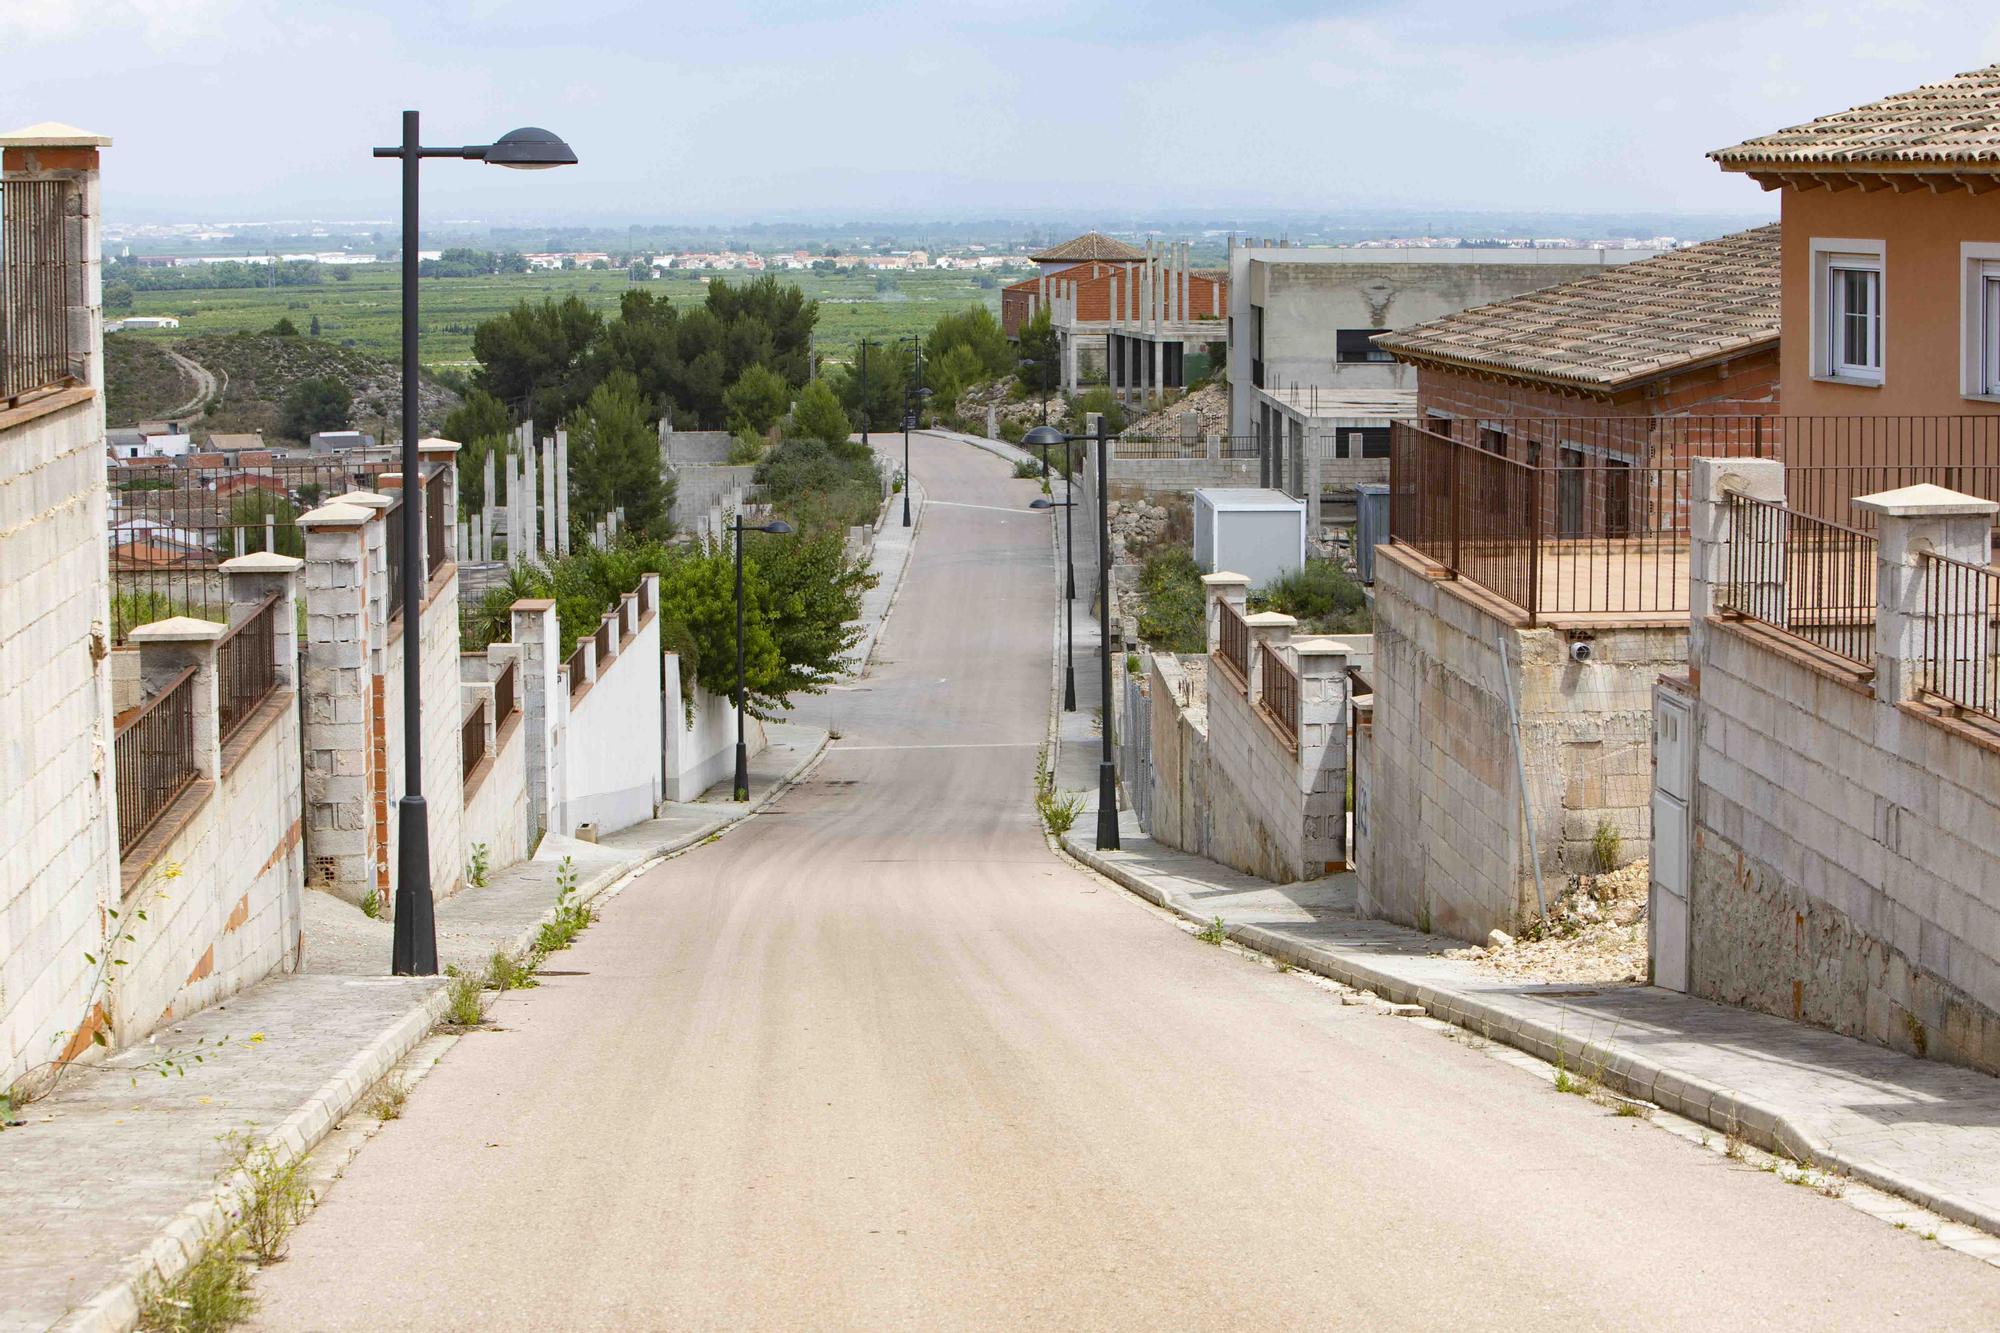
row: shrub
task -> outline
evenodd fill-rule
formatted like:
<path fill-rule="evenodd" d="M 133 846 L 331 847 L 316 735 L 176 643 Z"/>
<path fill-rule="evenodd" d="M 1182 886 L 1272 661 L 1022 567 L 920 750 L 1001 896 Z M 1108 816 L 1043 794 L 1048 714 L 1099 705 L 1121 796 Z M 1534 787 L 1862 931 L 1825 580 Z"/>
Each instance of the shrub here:
<path fill-rule="evenodd" d="M 833 528 L 844 533 L 848 527 L 873 523 L 881 504 L 881 478 L 872 452 L 857 443 L 795 439 L 784 441 L 770 449 L 759 463 L 756 477 L 773 509 L 791 519 L 800 529 Z"/>
<path fill-rule="evenodd" d="M 1137 628 L 1142 639 L 1151 646 L 1178 653 L 1199 653 L 1206 649 L 1206 606 L 1200 571 L 1189 551 L 1170 547 L 1149 556 L 1142 567 L 1138 587 L 1142 599 Z"/>
<path fill-rule="evenodd" d="M 1253 609 L 1280 611 L 1298 618 L 1302 629 L 1316 633 L 1368 632 L 1372 622 L 1361 586 L 1330 561 L 1309 559 L 1300 570 L 1270 583 L 1255 596 Z"/>

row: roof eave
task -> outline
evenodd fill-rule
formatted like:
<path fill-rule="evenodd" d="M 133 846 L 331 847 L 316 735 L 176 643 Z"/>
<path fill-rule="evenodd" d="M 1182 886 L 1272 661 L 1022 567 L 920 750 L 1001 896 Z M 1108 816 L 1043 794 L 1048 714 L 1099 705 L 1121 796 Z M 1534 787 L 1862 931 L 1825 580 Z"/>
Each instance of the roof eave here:
<path fill-rule="evenodd" d="M 1610 397 L 1660 380 L 1706 368 L 1777 347 L 1781 338 L 1775 333 L 1766 337 L 1738 344 L 1697 357 L 1617 378 L 1589 378 L 1536 371 L 1455 357 L 1451 355 L 1378 344 L 1402 361 L 1412 365 L 1481 376 L 1535 387 L 1554 388 L 1563 392 Z"/>

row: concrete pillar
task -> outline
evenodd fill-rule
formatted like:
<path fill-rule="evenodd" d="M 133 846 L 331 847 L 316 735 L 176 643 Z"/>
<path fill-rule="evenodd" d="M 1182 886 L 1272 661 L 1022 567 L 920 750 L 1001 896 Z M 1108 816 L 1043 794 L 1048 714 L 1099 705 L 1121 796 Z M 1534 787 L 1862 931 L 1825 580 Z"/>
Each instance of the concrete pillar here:
<path fill-rule="evenodd" d="M 1892 703 L 1914 699 L 1922 687 L 1991 708 L 1995 687 L 1988 674 L 1991 657 L 1991 579 L 1984 573 L 1990 561 L 1993 518 L 2000 504 L 1926 483 L 1856 498 L 1852 504 L 1878 516 L 1874 687 L 1878 697 Z M 1974 568 L 1940 567 L 1925 556 L 1941 557 Z"/>
<path fill-rule="evenodd" d="M 336 501 L 306 513 L 299 519 L 306 550 L 303 568 L 307 614 L 303 661 L 304 816 L 308 883 L 359 905 L 375 882 L 376 852 L 373 839 L 372 794 L 377 777 L 377 750 L 372 737 L 375 647 L 370 594 L 369 535 L 376 509 Z"/>
<path fill-rule="evenodd" d="M 482 460 L 482 505 L 479 521 L 480 540 L 474 558 L 489 563 L 493 558 L 493 516 L 495 512 L 496 481 L 495 454 L 489 447 Z"/>
<path fill-rule="evenodd" d="M 571 550 L 569 490 L 570 491 L 568 442 L 566 429 L 558 429 L 555 438 L 554 494 L 555 498 L 555 549 L 566 556 Z"/>
<path fill-rule="evenodd" d="M 227 631 L 223 624 L 187 617 L 175 617 L 136 627 L 127 639 L 140 650 L 143 693 L 150 698 L 183 671 L 193 667 L 193 740 L 195 768 L 200 779 L 214 781 L 220 774 L 219 698 L 216 665 L 218 642 Z"/>
<path fill-rule="evenodd" d="M 540 457 L 538 461 L 541 486 L 542 507 L 540 523 L 538 527 L 539 549 L 545 556 L 554 556 L 557 550 L 558 508 L 556 493 L 555 443 L 553 437 L 545 437 L 542 442 Z"/>
<path fill-rule="evenodd" d="M 523 719 L 531 829 L 566 832 L 562 817 L 563 794 L 562 761 L 569 698 L 559 669 L 560 632 L 554 600 L 549 599 L 523 599 L 511 604 L 512 638 L 520 653 L 518 682 Z"/>
<path fill-rule="evenodd" d="M 1295 642 L 1292 646 L 1299 682 L 1299 713 L 1296 757 L 1298 788 L 1305 802 L 1304 852 L 1301 873 L 1310 878 L 1344 866 L 1347 857 L 1345 816 L 1348 754 L 1347 737 L 1350 645 L 1333 639 L 1313 637 Z"/>
<path fill-rule="evenodd" d="M 1217 433 L 1209 433 L 1205 435 L 1204 446 L 1204 455 L 1205 461 L 1211 464 L 1220 464 L 1222 456 L 1222 436 Z"/>
<path fill-rule="evenodd" d="M 517 453 L 510 451 L 505 457 L 506 496 L 505 501 L 506 525 L 506 554 L 509 565 L 518 565 L 521 559 L 523 526 L 520 511 L 521 479 L 521 460 Z"/>
<path fill-rule="evenodd" d="M 426 488 L 442 485 L 444 492 L 443 502 L 445 517 L 444 530 L 447 546 L 443 559 L 455 563 L 466 555 L 456 541 L 458 527 L 456 519 L 460 509 L 460 491 L 457 460 L 463 446 L 456 442 L 433 437 L 420 440 L 418 445 L 421 462 L 431 465 L 431 477 L 425 482 Z"/>
<path fill-rule="evenodd" d="M 1221 604 L 1226 603 L 1240 613 L 1246 608 L 1250 581 L 1247 576 L 1228 571 L 1218 571 L 1201 577 L 1205 592 L 1206 651 L 1211 655 L 1217 652 L 1220 644 Z"/>
<path fill-rule="evenodd" d="M 1333 430 L 1322 428 L 1309 428 L 1304 438 L 1303 473 L 1303 499 L 1306 505 L 1307 529 L 1309 537 L 1316 537 L 1322 530 L 1323 464 L 1336 435 Z"/>
<path fill-rule="evenodd" d="M 273 625 L 273 657 L 280 688 L 297 689 L 299 681 L 299 639 L 297 625 L 298 584 L 305 560 L 267 550 L 227 560 L 221 564 L 232 627 L 254 612 L 266 597 L 277 594 Z"/>
<path fill-rule="evenodd" d="M 1774 459 L 1694 458 L 1690 470 L 1690 674 L 1698 689 L 1700 666 L 1705 657 L 1706 619 L 1725 610 L 1732 565 L 1740 572 L 1755 567 L 1760 588 L 1754 599 L 1764 608 L 1782 613 L 1783 584 L 1782 547 L 1767 543 L 1757 552 L 1736 552 L 1729 498 L 1734 495 L 1782 504 L 1784 497 L 1784 464 Z M 1554 501 L 1546 494 L 1540 500 L 1545 507 Z"/>
<path fill-rule="evenodd" d="M 1250 630 L 1251 647 L 1247 696 L 1254 706 L 1263 697 L 1264 662 L 1269 655 L 1286 649 L 1297 626 L 1297 619 L 1284 613 L 1267 611 L 1253 614 L 1245 618 Z"/>

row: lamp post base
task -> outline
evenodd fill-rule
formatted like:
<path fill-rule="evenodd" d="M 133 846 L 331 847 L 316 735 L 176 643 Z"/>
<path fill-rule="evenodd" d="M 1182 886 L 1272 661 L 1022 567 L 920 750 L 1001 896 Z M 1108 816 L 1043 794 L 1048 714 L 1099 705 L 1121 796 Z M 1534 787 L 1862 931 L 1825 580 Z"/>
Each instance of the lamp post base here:
<path fill-rule="evenodd" d="M 903 503 L 902 526 L 907 527 L 912 526 L 909 489 L 910 485 L 909 479 L 906 473 L 903 488 Z"/>
<path fill-rule="evenodd" d="M 749 791 L 747 749 L 744 742 L 738 740 L 735 750 L 734 799 L 739 802 L 747 802 Z"/>
<path fill-rule="evenodd" d="M 1076 712 L 1076 702 L 1074 668 L 1070 665 L 1065 667 L 1065 677 L 1063 711 L 1068 712 Z"/>
<path fill-rule="evenodd" d="M 392 972 L 399 976 L 430 976 L 438 973 L 433 894 L 429 861 L 429 844 L 426 800 L 421 795 L 406 795 L 398 801 L 398 862 L 393 925 Z"/>
<path fill-rule="evenodd" d="M 1120 846 L 1116 793 L 1115 765 L 1110 760 L 1100 763 L 1100 782 L 1096 842 L 1097 850 L 1118 850 Z"/>

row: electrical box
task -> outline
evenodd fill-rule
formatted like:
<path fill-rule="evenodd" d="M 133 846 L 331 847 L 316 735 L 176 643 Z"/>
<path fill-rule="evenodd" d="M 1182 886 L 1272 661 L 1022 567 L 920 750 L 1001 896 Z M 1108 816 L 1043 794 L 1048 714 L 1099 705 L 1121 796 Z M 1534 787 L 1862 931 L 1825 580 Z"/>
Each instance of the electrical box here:
<path fill-rule="evenodd" d="M 1248 577 L 1255 588 L 1301 569 L 1306 557 L 1306 503 L 1271 488 L 1205 488 L 1194 491 L 1194 559 L 1204 574 L 1228 570 Z"/>

